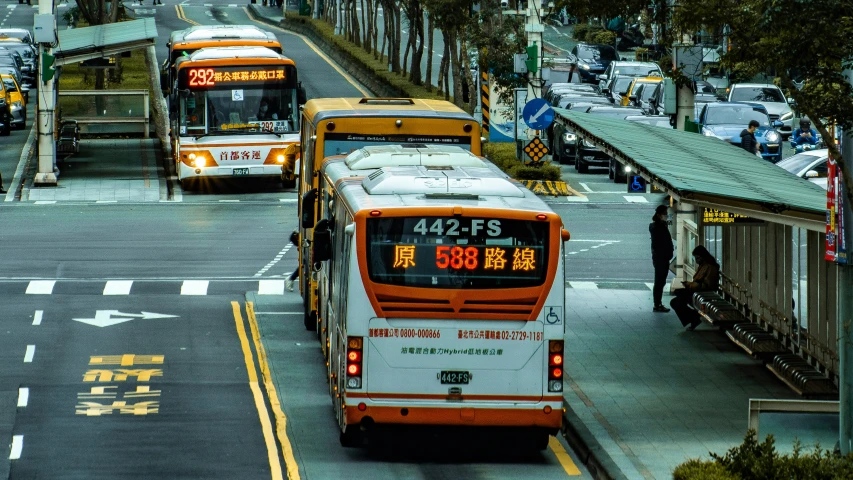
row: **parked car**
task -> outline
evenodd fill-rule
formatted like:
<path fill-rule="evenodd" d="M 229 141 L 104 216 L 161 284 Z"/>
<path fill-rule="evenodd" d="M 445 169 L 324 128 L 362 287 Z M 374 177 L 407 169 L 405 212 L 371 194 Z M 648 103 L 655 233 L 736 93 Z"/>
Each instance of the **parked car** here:
<path fill-rule="evenodd" d="M 777 85 L 766 84 L 738 83 L 730 86 L 727 99 L 730 102 L 745 102 L 758 103 L 764 106 L 768 113 L 771 121 L 779 120 L 784 124 L 778 130 L 786 140 L 793 132 L 793 113 L 787 100 Z"/>
<path fill-rule="evenodd" d="M 629 95 L 628 90 L 635 77 L 628 76 L 616 75 L 611 78 L 606 87 L 601 90 L 602 95 L 609 99 L 615 106 L 622 106 L 622 98 Z"/>
<path fill-rule="evenodd" d="M 573 83 L 556 83 L 549 86 L 547 90 L 543 94 L 543 98 L 547 101 L 551 102 L 551 99 L 555 96 L 564 93 L 575 93 L 594 94 L 598 94 L 598 89 L 596 85 Z"/>
<path fill-rule="evenodd" d="M 11 57 L 15 62 L 22 75 L 22 86 L 29 90 L 32 85 L 35 84 L 35 72 L 30 64 L 24 61 L 23 57 L 15 50 L 0 46 L 0 57 Z"/>
<path fill-rule="evenodd" d="M 37 66 L 38 52 L 33 46 L 19 41 L 0 41 L 0 48 L 5 48 L 17 52 L 22 58 L 25 66 L 29 66 L 29 76 L 34 79 L 37 72 Z M 33 87 L 37 87 L 37 82 L 31 82 Z M 22 72 L 26 75 L 26 71 Z"/>
<path fill-rule="evenodd" d="M 0 78 L 4 84 L 6 91 L 6 101 L 10 104 L 11 118 L 12 116 L 11 124 L 14 128 L 21 129 L 25 129 L 27 116 L 26 102 L 22 94 L 18 83 L 12 75 L 8 74 L 0 74 Z"/>
<path fill-rule="evenodd" d="M 700 125 L 700 131 L 703 135 L 719 138 L 739 146 L 741 141 L 740 134 L 747 126 L 751 120 L 756 120 L 760 125 L 754 134 L 759 143 L 761 156 L 766 160 L 776 163 L 782 159 L 782 139 L 780 133 L 774 128 L 782 124 L 778 121 L 770 123 L 768 114 L 762 105 L 736 102 L 718 102 L 705 104 L 699 114 L 697 121 Z"/>
<path fill-rule="evenodd" d="M 628 95 L 621 98 L 621 106 L 634 106 L 634 104 L 638 99 L 637 94 L 642 90 L 642 86 L 651 84 L 655 85 L 663 81 L 662 77 L 636 77 L 628 88 Z M 649 93 L 651 93 L 651 88 Z"/>
<path fill-rule="evenodd" d="M 616 75 L 639 77 L 653 76 L 656 75 L 662 77 L 664 76 L 660 68 L 656 63 L 648 62 L 624 61 L 612 61 L 602 74 L 598 76 L 599 89 L 603 89 L 611 78 Z"/>
<path fill-rule="evenodd" d="M 7 39 L 18 39 L 30 45 L 34 44 L 32 35 L 29 30 L 18 28 L 0 28 L 0 41 Z M 19 0 L 19 4 L 23 2 Z"/>
<path fill-rule="evenodd" d="M 572 60 L 572 74 L 577 73 L 583 83 L 596 83 L 598 75 L 604 72 L 613 61 L 618 60 L 618 55 L 614 47 L 610 45 L 579 43 L 572 50 L 570 56 Z"/>
<path fill-rule="evenodd" d="M 609 166 L 610 157 L 606 153 L 601 151 L 590 142 L 583 140 L 577 143 L 576 153 L 574 156 L 574 163 L 576 170 L 580 173 L 587 173 L 590 165 L 601 166 Z M 587 113 L 594 115 L 599 115 L 614 118 L 624 119 L 627 115 L 642 115 L 642 111 L 638 109 L 634 108 L 607 106 L 592 106 L 587 109 Z"/>
<path fill-rule="evenodd" d="M 671 129 L 673 128 L 668 117 L 658 116 L 634 115 L 625 116 L 625 120 L 638 123 L 642 123 L 656 127 Z M 611 157 L 609 160 L 609 169 L 608 174 L 609 178 L 613 179 L 615 183 L 625 183 L 630 172 L 631 168 L 622 164 L 617 160 Z"/>
<path fill-rule="evenodd" d="M 793 174 L 806 179 L 820 186 L 827 190 L 828 160 L 828 149 L 819 149 L 800 153 L 784 159 L 778 163 L 776 165 L 788 171 Z"/>
<path fill-rule="evenodd" d="M 555 122 L 549 132 L 549 145 L 554 161 L 560 163 L 565 163 L 574 162 L 576 144 L 577 136 L 563 125 Z M 567 102 L 558 106 L 565 109 L 584 112 L 593 106 L 610 106 L 609 101 L 600 96 L 595 97 L 568 97 L 561 100 Z"/>
<path fill-rule="evenodd" d="M 11 133 L 12 120 L 11 105 L 7 98 L 7 94 L 4 83 L 0 80 L 0 135 L 5 136 L 9 136 Z"/>

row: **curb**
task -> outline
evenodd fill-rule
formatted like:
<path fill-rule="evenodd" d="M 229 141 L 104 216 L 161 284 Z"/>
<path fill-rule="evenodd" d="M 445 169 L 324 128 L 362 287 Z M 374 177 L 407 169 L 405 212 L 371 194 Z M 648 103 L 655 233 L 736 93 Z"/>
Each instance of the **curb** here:
<path fill-rule="evenodd" d="M 569 189 L 565 181 L 524 180 L 518 181 L 535 194 L 550 196 L 572 196 L 573 194 Z"/>
<path fill-rule="evenodd" d="M 587 468 L 595 480 L 629 480 L 616 464 L 567 403 L 564 400 L 563 417 L 563 435 L 569 445 L 575 452 L 580 460 Z"/>

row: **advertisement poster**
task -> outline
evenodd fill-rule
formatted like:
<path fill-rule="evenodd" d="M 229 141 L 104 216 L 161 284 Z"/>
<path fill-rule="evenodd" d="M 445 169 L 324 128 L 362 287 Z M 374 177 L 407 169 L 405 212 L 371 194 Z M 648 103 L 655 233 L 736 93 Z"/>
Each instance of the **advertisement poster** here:
<path fill-rule="evenodd" d="M 825 244 L 825 260 L 833 262 L 836 260 L 836 226 L 837 212 L 836 207 L 837 189 L 837 165 L 831 154 L 828 160 L 827 183 L 827 191 L 826 195 L 827 199 L 826 229 Z"/>

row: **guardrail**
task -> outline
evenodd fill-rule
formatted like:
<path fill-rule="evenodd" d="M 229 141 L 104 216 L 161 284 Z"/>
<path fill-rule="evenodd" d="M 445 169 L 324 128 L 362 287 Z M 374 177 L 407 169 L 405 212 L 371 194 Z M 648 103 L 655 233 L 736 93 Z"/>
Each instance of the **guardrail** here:
<path fill-rule="evenodd" d="M 65 99 L 77 97 L 86 99 L 82 105 L 75 105 L 75 108 L 65 108 L 61 110 L 61 120 L 76 120 L 81 127 L 89 125 L 123 125 L 127 124 L 140 125 L 144 138 L 149 138 L 150 132 L 149 124 L 150 120 L 149 90 L 58 90 L 60 108 L 64 103 L 70 107 Z M 104 101 L 108 104 L 102 108 L 93 108 L 92 101 L 88 98 L 107 97 Z M 139 97 L 139 101 L 126 97 Z M 80 128 L 85 133 L 90 133 L 84 128 Z M 91 114 L 98 111 L 104 114 Z"/>
<path fill-rule="evenodd" d="M 813 401 L 805 400 L 754 399 L 749 399 L 748 428 L 754 430 L 755 434 L 755 439 L 759 441 L 759 417 L 760 413 L 820 413 L 827 414 L 840 413 L 840 405 L 839 401 L 827 401 L 817 400 Z"/>

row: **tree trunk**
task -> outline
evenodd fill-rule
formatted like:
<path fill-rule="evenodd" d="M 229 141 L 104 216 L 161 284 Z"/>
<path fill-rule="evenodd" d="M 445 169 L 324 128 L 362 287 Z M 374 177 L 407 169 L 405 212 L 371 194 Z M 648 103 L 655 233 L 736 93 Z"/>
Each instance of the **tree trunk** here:
<path fill-rule="evenodd" d="M 447 100 L 449 97 L 448 65 L 450 60 L 449 45 L 447 42 L 447 36 L 444 30 L 441 31 L 444 39 L 444 51 L 440 65 L 438 82 L 439 84 L 439 93 L 444 95 Z"/>
<path fill-rule="evenodd" d="M 410 41 L 406 43 L 406 47 L 404 53 L 402 61 L 402 75 L 405 76 L 407 75 L 407 65 L 409 53 L 412 45 L 411 42 L 411 35 L 410 35 L 409 39 Z M 410 32 L 411 33 L 411 29 Z"/>
<path fill-rule="evenodd" d="M 366 4 L 364 0 L 360 0 L 361 11 L 362 13 L 361 19 L 363 36 L 362 39 L 362 46 L 365 51 L 366 52 L 370 53 L 373 46 L 371 41 L 372 37 L 370 20 L 371 14 L 371 1 L 367 0 Z"/>
<path fill-rule="evenodd" d="M 417 17 L 413 22 L 410 18 L 410 22 L 413 26 L 410 30 L 410 42 L 413 48 L 410 79 L 411 82 L 416 85 L 422 85 L 422 69 L 421 65 L 423 57 L 424 43 L 424 11 L 419 7 L 415 9 L 417 13 Z"/>
<path fill-rule="evenodd" d="M 373 27 L 372 29 L 373 41 L 374 47 L 378 45 L 379 43 L 378 24 L 377 20 L 379 8 L 379 0 L 367 0 L 370 1 L 375 1 L 373 10 L 373 14 L 371 22 Z M 381 53 L 384 48 L 384 35 L 382 48 L 378 52 L 380 60 L 382 55 Z"/>
<path fill-rule="evenodd" d="M 361 46 L 361 36 L 359 20 L 356 1 L 354 0 L 350 0 L 350 14 L 352 26 L 352 39 L 353 43 L 357 46 Z"/>
<path fill-rule="evenodd" d="M 433 84 L 432 81 L 432 63 L 433 59 L 434 37 L 434 30 L 431 19 L 432 17 L 428 15 L 427 18 L 427 26 L 429 29 L 427 35 L 427 55 L 425 79 L 425 84 L 428 91 L 432 91 Z"/>
<path fill-rule="evenodd" d="M 451 30 L 449 39 L 451 61 L 450 62 L 453 84 L 453 102 L 458 106 L 462 108 L 464 105 L 462 101 L 462 97 L 459 55 L 457 48 L 459 35 L 457 30 Z"/>
<path fill-rule="evenodd" d="M 393 15 L 393 30 L 394 40 L 392 45 L 393 49 L 392 66 L 392 71 L 398 74 L 401 70 L 400 60 L 401 34 L 401 14 L 400 9 L 392 7 Z M 390 2 L 393 6 L 393 2 Z"/>

